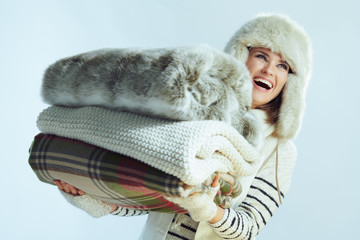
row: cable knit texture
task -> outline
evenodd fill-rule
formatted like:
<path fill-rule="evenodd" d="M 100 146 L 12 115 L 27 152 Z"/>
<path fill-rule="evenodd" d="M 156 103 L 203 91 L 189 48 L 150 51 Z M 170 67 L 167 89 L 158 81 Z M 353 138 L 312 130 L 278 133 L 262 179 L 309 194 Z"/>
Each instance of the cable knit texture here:
<path fill-rule="evenodd" d="M 38 118 L 37 125 L 41 132 L 76 139 L 108 149 L 134 158 L 179 178 L 187 184 L 196 185 L 203 182 L 216 171 L 242 176 L 249 176 L 255 174 L 261 163 L 259 152 L 246 141 L 234 128 L 227 124 L 219 121 L 171 121 L 125 112 L 121 112 L 99 107 L 87 107 L 75 108 L 52 106 L 42 112 Z"/>

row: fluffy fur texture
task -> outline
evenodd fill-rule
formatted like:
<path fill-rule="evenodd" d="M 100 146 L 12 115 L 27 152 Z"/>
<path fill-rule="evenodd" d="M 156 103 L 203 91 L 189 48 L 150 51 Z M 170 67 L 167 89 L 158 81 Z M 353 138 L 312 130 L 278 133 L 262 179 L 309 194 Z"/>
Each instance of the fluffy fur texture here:
<path fill-rule="evenodd" d="M 123 111 L 129 111 L 164 118 L 178 120 L 218 120 L 227 122 L 237 129 L 246 139 L 256 147 L 260 148 L 263 140 L 261 130 L 256 119 L 249 111 L 252 99 L 252 84 L 249 73 L 245 65 L 228 54 L 216 50 L 208 46 L 167 49 L 102 49 L 81 54 L 57 61 L 47 69 L 43 80 L 42 95 L 46 103 L 54 105 L 81 106 L 92 105 L 103 106 Z"/>
<path fill-rule="evenodd" d="M 279 115 L 279 120 L 276 124 L 275 135 L 280 138 L 289 139 L 295 137 L 301 125 L 305 102 L 305 91 L 311 74 L 312 60 L 312 49 L 310 40 L 303 28 L 286 16 L 273 14 L 262 14 L 247 23 L 237 31 L 228 43 L 225 49 L 226 52 L 243 62 L 246 63 L 249 55 L 248 47 L 262 47 L 271 49 L 272 51 L 281 55 L 284 60 L 288 62 L 293 72 L 289 74 L 283 93 L 282 103 Z"/>

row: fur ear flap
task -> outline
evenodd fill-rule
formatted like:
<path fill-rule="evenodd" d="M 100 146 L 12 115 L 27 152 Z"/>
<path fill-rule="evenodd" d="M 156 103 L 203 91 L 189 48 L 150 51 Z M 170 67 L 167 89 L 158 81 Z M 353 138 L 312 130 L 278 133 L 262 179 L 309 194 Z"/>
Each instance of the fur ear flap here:
<path fill-rule="evenodd" d="M 276 124 L 275 131 L 275 135 L 280 138 L 294 138 L 297 134 L 301 126 L 305 105 L 305 98 L 304 89 L 301 85 L 301 80 L 296 76 L 289 74 L 286 85 L 284 87 L 284 92 L 282 98 L 282 103 L 280 109 L 278 122 Z"/>

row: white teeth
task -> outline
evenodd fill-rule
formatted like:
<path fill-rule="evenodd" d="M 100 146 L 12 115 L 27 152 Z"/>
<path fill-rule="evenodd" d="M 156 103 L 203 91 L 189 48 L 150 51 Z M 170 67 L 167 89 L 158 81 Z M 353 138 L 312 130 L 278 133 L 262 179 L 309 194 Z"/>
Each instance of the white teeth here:
<path fill-rule="evenodd" d="M 265 84 L 271 89 L 273 86 L 271 83 L 263 79 L 259 78 L 255 78 L 254 81 L 259 82 L 261 82 Z"/>

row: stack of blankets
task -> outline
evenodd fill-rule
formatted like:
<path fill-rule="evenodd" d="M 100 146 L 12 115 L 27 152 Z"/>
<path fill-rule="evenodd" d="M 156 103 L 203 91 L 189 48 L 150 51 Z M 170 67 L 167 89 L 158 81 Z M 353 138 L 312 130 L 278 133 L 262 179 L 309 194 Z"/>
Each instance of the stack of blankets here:
<path fill-rule="evenodd" d="M 40 132 L 34 139 L 30 151 L 29 163 L 31 167 L 41 181 L 52 184 L 54 179 L 59 179 L 69 183 L 82 190 L 96 199 L 120 205 L 129 208 L 153 211 L 181 213 L 187 211 L 167 200 L 162 196 L 185 197 L 195 192 L 205 192 L 209 190 L 214 174 L 221 174 L 220 190 L 214 201 L 225 207 L 231 207 L 231 199 L 239 195 L 242 190 L 241 178 L 254 175 L 261 164 L 259 152 L 247 142 L 245 138 L 235 129 L 227 123 L 212 120 L 190 121 L 181 121 L 161 119 L 144 115 L 97 106 L 78 106 L 74 107 L 53 105 L 41 112 L 37 121 L 37 125 Z"/>

